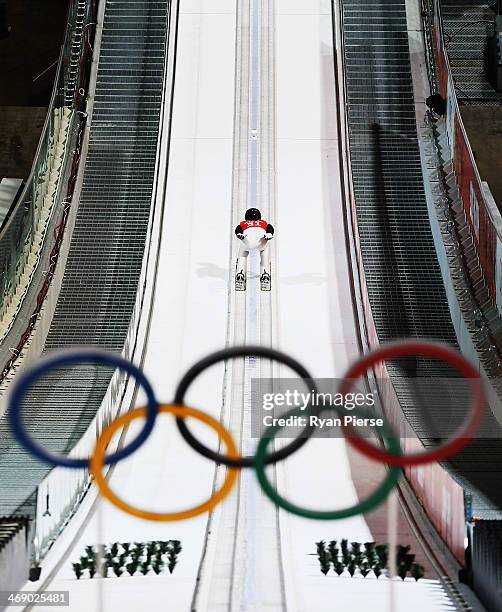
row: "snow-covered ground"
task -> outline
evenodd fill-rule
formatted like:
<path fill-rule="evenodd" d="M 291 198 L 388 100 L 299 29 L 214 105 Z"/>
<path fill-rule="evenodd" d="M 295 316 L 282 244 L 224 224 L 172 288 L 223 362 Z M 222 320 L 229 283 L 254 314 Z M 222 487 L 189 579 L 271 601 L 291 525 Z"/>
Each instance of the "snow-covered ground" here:
<path fill-rule="evenodd" d="M 194 360 L 225 344 L 228 328 L 228 283 L 233 271 L 229 263 L 231 232 L 236 14 L 235 0 L 182 0 L 172 144 L 161 259 L 145 369 L 161 401 L 170 401 L 177 380 Z M 273 336 L 280 348 L 298 358 L 317 377 L 338 377 L 358 352 L 351 300 L 339 181 L 330 0 L 275 0 L 276 152 L 277 211 L 273 222 L 277 227 L 274 291 L 275 325 Z M 207 516 L 181 523 L 150 523 L 127 516 L 102 501 L 97 512 L 84 527 L 70 557 L 47 588 L 70 591 L 71 611 L 125 612 L 143 610 L 189 612 L 204 543 Z M 312 612 L 324 609 L 388 610 L 389 581 L 385 580 L 324 576 L 319 572 L 313 544 L 320 539 L 372 540 L 364 517 L 325 523 L 305 520 L 280 512 L 280 528 L 287 608 L 288 612 Z M 116 467 L 111 480 L 112 487 L 130 502 L 153 510 L 175 510 L 198 503 L 210 495 L 215 465 L 197 456 L 180 438 L 170 416 L 162 416 L 149 442 L 136 454 Z M 296 502 L 321 509 L 351 505 L 357 501 L 342 440 L 313 440 L 278 468 L 280 491 Z M 77 561 L 86 544 L 166 539 L 180 539 L 184 548 L 173 576 L 74 580 L 70 561 Z M 396 583 L 399 612 L 454 610 L 436 581 Z M 222 405 L 223 367 L 215 367 L 199 378 L 187 397 L 189 403 L 218 417 Z M 268 544 L 257 533 L 245 548 L 246 566 L 262 576 L 274 559 L 265 559 L 259 550 Z M 240 605 L 241 611 L 261 610 L 253 600 Z M 202 427 L 193 425 L 198 437 L 214 440 Z M 257 515 L 253 529 L 261 524 Z"/>

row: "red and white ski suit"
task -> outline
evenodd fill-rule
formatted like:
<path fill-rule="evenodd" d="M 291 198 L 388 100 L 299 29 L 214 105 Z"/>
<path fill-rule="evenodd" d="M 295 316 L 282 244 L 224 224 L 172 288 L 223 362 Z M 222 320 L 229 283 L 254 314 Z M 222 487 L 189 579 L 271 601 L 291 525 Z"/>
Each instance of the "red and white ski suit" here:
<path fill-rule="evenodd" d="M 274 234 L 274 228 L 266 221 L 262 219 L 260 220 L 244 220 L 236 227 L 235 231 L 236 235 L 244 235 L 240 245 L 237 264 L 237 269 L 246 272 L 247 266 L 247 259 L 251 251 L 255 251 L 260 253 L 260 264 L 261 270 L 260 275 L 264 272 L 270 273 L 270 260 L 268 246 L 269 241 L 265 237 L 267 234 L 271 238 Z"/>

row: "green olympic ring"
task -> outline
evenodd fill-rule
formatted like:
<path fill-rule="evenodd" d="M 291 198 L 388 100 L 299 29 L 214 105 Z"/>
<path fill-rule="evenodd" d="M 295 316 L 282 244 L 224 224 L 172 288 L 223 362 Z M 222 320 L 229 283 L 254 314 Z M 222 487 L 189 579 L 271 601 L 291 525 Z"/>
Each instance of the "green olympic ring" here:
<path fill-rule="evenodd" d="M 255 457 L 255 468 L 258 480 L 263 491 L 275 504 L 291 513 L 304 518 L 319 520 L 338 520 L 364 514 L 371 511 L 384 502 L 387 497 L 397 484 L 402 472 L 400 466 L 390 466 L 386 477 L 377 489 L 366 499 L 350 507 L 341 510 L 321 511 L 305 508 L 292 503 L 278 493 L 267 478 L 266 471 L 266 465 L 267 449 L 271 441 L 284 426 L 278 425 L 272 425 L 267 428 L 259 442 Z M 379 429 L 383 435 L 385 446 L 387 450 L 395 455 L 402 455 L 402 450 L 398 438 L 384 419 L 384 425 Z M 334 410 L 339 414 L 345 412 L 343 408 L 335 406 L 326 406 L 315 412 L 317 416 L 328 410 Z M 297 416 L 302 412 L 300 408 L 294 408 L 282 417 L 286 419 L 291 416 Z M 359 410 L 349 414 L 368 418 L 368 415 Z"/>

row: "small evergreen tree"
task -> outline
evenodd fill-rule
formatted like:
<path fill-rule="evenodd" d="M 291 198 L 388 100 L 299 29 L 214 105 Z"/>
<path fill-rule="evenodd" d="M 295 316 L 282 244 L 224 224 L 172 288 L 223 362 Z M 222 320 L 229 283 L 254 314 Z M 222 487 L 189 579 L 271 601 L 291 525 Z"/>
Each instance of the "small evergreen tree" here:
<path fill-rule="evenodd" d="M 152 564 L 152 568 L 156 575 L 160 574 L 162 571 L 164 563 L 163 564 L 162 556 L 160 552 L 158 552 L 155 556 Z"/>
<path fill-rule="evenodd" d="M 418 563 L 414 563 L 411 568 L 411 574 L 413 578 L 417 581 L 422 578 L 424 577 L 425 573 L 424 567 Z"/>
<path fill-rule="evenodd" d="M 326 544 L 324 540 L 317 542 L 316 543 L 316 550 L 318 555 L 322 552 L 326 551 Z"/>
<path fill-rule="evenodd" d="M 178 562 L 178 552 L 176 552 L 176 549 L 171 547 L 168 551 L 167 553 L 168 563 L 168 567 L 169 573 L 171 573 L 172 574 Z M 162 555 L 162 552 L 161 554 L 159 550 L 159 554 Z"/>
<path fill-rule="evenodd" d="M 145 547 L 144 543 L 139 542 L 135 542 L 134 545 L 134 549 L 133 549 L 137 557 L 139 558 L 143 557 Z"/>
<path fill-rule="evenodd" d="M 375 552 L 378 558 L 381 567 L 384 568 L 387 566 L 388 558 L 388 545 L 386 544 L 377 544 L 375 547 Z"/>
<path fill-rule="evenodd" d="M 72 564 L 73 570 L 78 581 L 80 579 L 83 574 L 83 572 L 82 567 L 80 563 L 74 563 Z"/>
<path fill-rule="evenodd" d="M 141 561 L 141 555 L 135 550 L 133 550 L 130 555 L 131 562 L 133 562 L 139 564 Z"/>
<path fill-rule="evenodd" d="M 128 556 L 123 553 L 120 555 L 119 556 L 117 561 L 120 567 L 124 569 L 126 564 L 127 557 Z"/>
<path fill-rule="evenodd" d="M 181 542 L 178 540 L 171 540 L 170 542 L 172 549 L 177 553 L 175 554 L 180 554 L 182 550 Z"/>
<path fill-rule="evenodd" d="M 105 548 L 105 550 L 102 567 L 102 573 L 103 577 L 108 577 L 108 573 L 109 569 L 113 566 L 114 561 L 111 553 L 110 550 Z"/>
<path fill-rule="evenodd" d="M 96 573 L 97 569 L 96 558 L 94 557 L 95 558 L 90 558 L 88 561 L 87 570 L 88 568 L 90 578 L 92 579 Z"/>
<path fill-rule="evenodd" d="M 326 544 L 324 540 L 323 541 L 317 542 L 316 545 L 317 554 L 320 566 L 321 571 L 325 576 L 329 571 L 330 567 L 331 559 L 330 555 L 326 548 Z"/>
<path fill-rule="evenodd" d="M 348 553 L 349 548 L 348 545 L 348 540 L 346 539 L 342 539 L 340 543 L 342 554 L 347 553 Z"/>
<path fill-rule="evenodd" d="M 357 542 L 352 542 L 351 545 L 351 552 L 352 558 L 356 564 L 357 567 L 362 561 L 362 559 L 361 544 Z"/>
<path fill-rule="evenodd" d="M 365 578 L 369 573 L 371 571 L 368 563 L 365 561 L 360 564 L 359 568 L 361 575 Z"/>
<path fill-rule="evenodd" d="M 408 572 L 408 571 L 404 562 L 401 562 L 398 566 L 398 576 L 404 581 Z"/>
<path fill-rule="evenodd" d="M 377 579 L 382 575 L 382 569 L 381 565 L 377 562 L 373 567 L 373 571 Z"/>
<path fill-rule="evenodd" d="M 415 554 L 409 554 L 409 553 L 404 555 L 404 557 L 403 562 L 408 572 L 412 570 L 411 569 L 414 563 L 415 559 Z"/>
<path fill-rule="evenodd" d="M 346 539 L 341 539 L 341 543 L 342 563 L 346 566 L 350 563 L 351 557 L 348 546 L 348 540 Z"/>
<path fill-rule="evenodd" d="M 374 542 L 367 542 L 365 543 L 364 544 L 364 549 L 366 560 L 371 568 L 374 564 L 376 560 L 375 545 L 377 544 Z"/>
<path fill-rule="evenodd" d="M 356 563 L 352 560 L 348 563 L 347 568 L 347 569 L 351 577 L 353 577 L 356 571 Z"/>
<path fill-rule="evenodd" d="M 85 565 L 89 573 L 90 578 L 93 578 L 96 572 L 97 553 L 93 546 L 86 546 L 85 549 L 86 556 Z"/>
<path fill-rule="evenodd" d="M 132 561 L 126 565 L 126 569 L 129 575 L 132 576 L 135 574 L 138 568 L 138 563 Z"/>
<path fill-rule="evenodd" d="M 336 540 L 331 540 L 328 546 L 328 548 L 331 560 L 333 564 L 337 562 L 338 560 L 338 556 L 339 550 L 336 545 L 337 544 Z"/>
<path fill-rule="evenodd" d="M 331 565 L 329 557 L 325 554 L 319 557 L 320 568 L 321 572 L 325 575 L 327 575 L 330 569 Z"/>
<path fill-rule="evenodd" d="M 344 565 L 339 561 L 337 561 L 332 565 L 334 566 L 334 570 L 339 577 L 343 572 L 344 570 Z"/>
<path fill-rule="evenodd" d="M 88 558 L 94 558 L 96 557 L 96 553 L 94 549 L 94 547 L 89 545 L 85 547 L 85 552 Z"/>
<path fill-rule="evenodd" d="M 147 575 L 149 570 L 150 564 L 147 562 L 142 562 L 140 566 L 140 571 L 142 575 Z"/>
<path fill-rule="evenodd" d="M 121 577 L 122 573 L 123 573 L 122 568 L 119 562 L 113 562 L 112 567 L 114 573 L 117 577 Z"/>
<path fill-rule="evenodd" d="M 171 542 L 163 541 L 158 541 L 157 544 L 158 550 L 163 554 L 167 553 L 168 549 L 170 548 Z"/>
<path fill-rule="evenodd" d="M 406 555 L 410 552 L 410 548 L 412 548 L 408 545 L 405 546 L 401 545 L 397 545 L 396 548 L 396 562 L 398 566 L 402 563 L 405 563 Z"/>

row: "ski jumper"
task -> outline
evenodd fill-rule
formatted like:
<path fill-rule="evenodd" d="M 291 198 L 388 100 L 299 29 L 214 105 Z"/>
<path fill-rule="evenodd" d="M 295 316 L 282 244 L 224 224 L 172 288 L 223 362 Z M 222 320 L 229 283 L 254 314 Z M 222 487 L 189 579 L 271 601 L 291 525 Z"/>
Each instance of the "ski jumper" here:
<path fill-rule="evenodd" d="M 270 274 L 270 259 L 268 247 L 268 240 L 264 237 L 268 234 L 270 237 L 274 235 L 275 231 L 272 225 L 263 219 L 259 220 L 244 220 L 236 227 L 235 232 L 236 236 L 244 235 L 240 245 L 237 262 L 237 270 L 245 273 L 247 269 L 247 261 L 250 251 L 256 251 L 260 253 L 260 258 L 261 276 L 263 273 Z"/>

